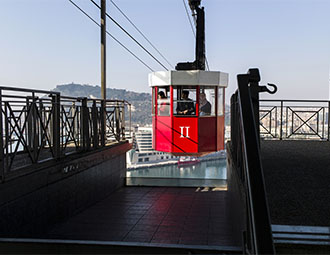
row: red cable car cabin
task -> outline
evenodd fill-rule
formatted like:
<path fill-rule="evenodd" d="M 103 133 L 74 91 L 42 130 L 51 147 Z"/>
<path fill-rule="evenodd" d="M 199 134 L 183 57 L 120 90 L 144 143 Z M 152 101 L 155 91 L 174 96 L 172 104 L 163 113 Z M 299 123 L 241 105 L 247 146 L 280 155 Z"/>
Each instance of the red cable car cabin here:
<path fill-rule="evenodd" d="M 225 105 L 224 101 L 225 89 L 228 85 L 228 74 L 221 72 L 194 70 L 189 71 L 162 71 L 149 74 L 149 84 L 152 88 L 153 148 L 158 151 L 167 152 L 177 156 L 187 155 L 196 156 L 201 156 L 206 154 L 224 149 L 224 123 L 225 125 L 224 110 Z"/>

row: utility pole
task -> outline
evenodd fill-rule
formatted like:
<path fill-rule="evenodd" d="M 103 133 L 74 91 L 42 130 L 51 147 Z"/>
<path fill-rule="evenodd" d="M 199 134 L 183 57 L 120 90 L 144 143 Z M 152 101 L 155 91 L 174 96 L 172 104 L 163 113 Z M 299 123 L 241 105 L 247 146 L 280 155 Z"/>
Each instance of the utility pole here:
<path fill-rule="evenodd" d="M 101 99 L 106 99 L 106 0 L 101 0 Z"/>
<path fill-rule="evenodd" d="M 106 0 L 101 0 L 101 96 L 102 102 L 101 109 L 100 113 L 102 117 L 101 118 L 100 129 L 101 127 L 101 146 L 105 146 L 105 142 L 106 138 L 105 134 L 106 132 L 106 83 Z"/>

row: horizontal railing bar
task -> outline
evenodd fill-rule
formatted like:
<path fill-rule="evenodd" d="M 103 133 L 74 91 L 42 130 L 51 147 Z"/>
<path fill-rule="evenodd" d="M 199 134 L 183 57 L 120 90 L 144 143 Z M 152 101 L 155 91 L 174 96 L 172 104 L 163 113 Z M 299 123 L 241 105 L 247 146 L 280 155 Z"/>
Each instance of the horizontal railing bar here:
<path fill-rule="evenodd" d="M 60 95 L 60 92 L 50 91 L 40 90 L 32 89 L 18 88 L 12 87 L 0 86 L 0 90 L 16 91 L 19 92 L 39 93 L 48 94 L 53 94 Z"/>
<path fill-rule="evenodd" d="M 330 101 L 328 100 L 303 100 L 287 99 L 282 100 L 280 99 L 260 99 L 260 102 L 312 102 L 329 103 Z"/>

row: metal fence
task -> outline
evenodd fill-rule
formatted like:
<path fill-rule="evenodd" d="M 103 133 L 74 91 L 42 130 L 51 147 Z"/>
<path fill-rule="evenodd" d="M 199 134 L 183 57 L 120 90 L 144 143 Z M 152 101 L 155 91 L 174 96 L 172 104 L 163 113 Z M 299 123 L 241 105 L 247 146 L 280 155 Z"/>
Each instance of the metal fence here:
<path fill-rule="evenodd" d="M 107 146 L 125 140 L 125 132 L 130 132 L 130 103 L 120 100 L 108 100 L 68 97 L 61 96 L 59 92 L 1 87 L 0 88 L 0 103 L 1 107 L 0 122 L 0 130 L 2 130 L 2 139 L 0 139 L 0 155 L 1 169 L 0 176 L 2 181 L 11 173 L 27 168 L 41 162 L 62 158 L 70 154 L 92 150 Z M 125 117 L 125 109 L 129 111 L 129 117 Z M 129 121 L 128 125 L 124 124 Z"/>
<path fill-rule="evenodd" d="M 296 140 L 322 140 L 329 141 L 329 117 L 330 101 L 314 100 L 260 100 L 260 135 L 263 139 Z"/>
<path fill-rule="evenodd" d="M 254 99 L 259 98 L 259 92 L 268 91 L 259 85 L 260 78 L 259 69 L 249 69 L 248 74 L 241 74 L 237 75 L 238 87 L 237 91 L 231 96 L 231 139 L 230 148 L 232 157 L 233 171 L 236 172 L 240 186 L 243 189 L 241 201 L 244 201 L 242 207 L 244 211 L 245 219 L 245 224 L 242 228 L 243 232 L 243 254 L 275 254 L 270 222 L 270 218 L 266 193 L 265 190 L 259 145 L 258 120 L 258 107 L 259 101 Z"/>

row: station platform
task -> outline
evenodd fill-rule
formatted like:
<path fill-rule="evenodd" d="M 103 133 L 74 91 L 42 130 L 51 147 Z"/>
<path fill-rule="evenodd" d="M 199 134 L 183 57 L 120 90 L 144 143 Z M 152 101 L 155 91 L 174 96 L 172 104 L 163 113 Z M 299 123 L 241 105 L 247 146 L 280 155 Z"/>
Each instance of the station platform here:
<path fill-rule="evenodd" d="M 265 140 L 261 142 L 261 153 L 266 189 L 272 224 L 287 225 L 310 226 L 321 226 L 326 227 L 330 226 L 330 219 L 329 215 L 330 207 L 330 199 L 329 186 L 330 178 L 330 143 L 326 141 L 314 141 L 310 140 L 294 141 L 283 141 Z"/>
<path fill-rule="evenodd" d="M 239 250 L 236 246 L 238 242 L 233 238 L 230 214 L 226 205 L 228 197 L 227 190 L 212 188 L 155 187 L 123 187 L 104 200 L 87 209 L 55 227 L 48 233 L 47 238 L 65 240 L 83 240 L 129 242 L 137 242 L 141 244 L 160 244 L 185 245 L 221 247 L 221 250 Z"/>

